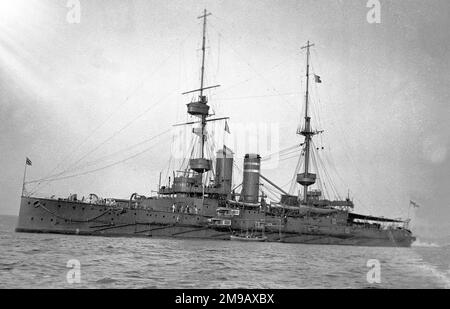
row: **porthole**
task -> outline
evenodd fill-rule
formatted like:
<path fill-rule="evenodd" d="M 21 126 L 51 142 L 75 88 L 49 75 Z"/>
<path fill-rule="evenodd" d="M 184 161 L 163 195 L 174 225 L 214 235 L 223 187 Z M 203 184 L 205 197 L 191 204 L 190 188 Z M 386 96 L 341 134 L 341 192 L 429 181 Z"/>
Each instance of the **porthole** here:
<path fill-rule="evenodd" d="M 35 219 L 32 217 L 29 219 L 32 221 Z"/>
<path fill-rule="evenodd" d="M 43 218 L 41 218 L 41 221 L 43 221 Z"/>

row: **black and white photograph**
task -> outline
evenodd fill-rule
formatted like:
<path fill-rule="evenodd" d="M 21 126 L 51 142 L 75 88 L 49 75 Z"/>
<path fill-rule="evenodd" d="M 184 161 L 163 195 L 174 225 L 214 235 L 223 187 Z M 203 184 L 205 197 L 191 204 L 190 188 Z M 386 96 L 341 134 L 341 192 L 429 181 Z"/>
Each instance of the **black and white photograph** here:
<path fill-rule="evenodd" d="M 0 289 L 160 289 L 173 291 L 171 295 L 159 294 L 170 305 L 194 304 L 205 307 L 216 304 L 282 304 L 276 291 L 346 289 L 450 289 L 450 30 L 450 1 L 439 0 L 0 0 Z"/>

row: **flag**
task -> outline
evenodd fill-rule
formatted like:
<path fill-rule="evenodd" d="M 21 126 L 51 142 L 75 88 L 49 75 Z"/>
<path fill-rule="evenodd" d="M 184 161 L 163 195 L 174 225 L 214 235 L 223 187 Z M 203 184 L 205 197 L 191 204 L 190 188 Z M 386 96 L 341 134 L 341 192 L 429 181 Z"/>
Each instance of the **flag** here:
<path fill-rule="evenodd" d="M 227 121 L 225 121 L 225 131 L 230 134 L 230 131 L 229 126 Z"/>
<path fill-rule="evenodd" d="M 26 161 L 26 165 L 31 166 L 32 166 L 32 162 L 27 156 Z"/>
<path fill-rule="evenodd" d="M 315 76 L 315 82 L 318 83 L 322 83 L 321 78 L 320 76 L 316 75 Z"/>
<path fill-rule="evenodd" d="M 415 202 L 411 200 L 410 199 L 410 203 L 414 208 L 418 208 L 421 206 L 419 205 Z"/>

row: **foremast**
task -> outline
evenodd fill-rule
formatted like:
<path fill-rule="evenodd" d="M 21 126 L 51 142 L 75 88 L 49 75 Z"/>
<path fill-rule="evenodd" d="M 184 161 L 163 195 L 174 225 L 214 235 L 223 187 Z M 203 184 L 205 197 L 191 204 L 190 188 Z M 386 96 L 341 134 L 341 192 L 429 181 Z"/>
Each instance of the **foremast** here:
<path fill-rule="evenodd" d="M 196 158 L 191 158 L 189 161 L 189 165 L 190 169 L 200 174 L 206 173 L 212 169 L 212 161 L 205 156 L 206 127 L 207 119 L 210 115 L 209 114 L 210 107 L 208 104 L 208 98 L 204 95 L 204 91 L 208 89 L 219 87 L 219 85 L 206 88 L 204 84 L 205 80 L 206 37 L 207 17 L 213 15 L 205 9 L 202 16 L 197 17 L 203 20 L 202 55 L 201 74 L 200 83 L 200 87 L 199 89 L 184 93 L 185 94 L 199 92 L 198 100 L 187 105 L 189 114 L 200 118 L 201 129 L 200 132 L 200 157 Z"/>
<path fill-rule="evenodd" d="M 206 35 L 207 17 L 211 15 L 211 13 L 207 13 L 207 12 L 206 8 L 203 15 L 197 18 L 203 18 L 203 27 L 202 48 L 202 59 L 201 74 L 200 99 L 201 101 L 204 96 L 203 97 L 204 87 L 204 83 L 205 65 L 206 39 Z M 202 135 L 201 142 L 201 156 L 202 160 L 204 158 L 205 136 L 206 119 L 206 115 L 202 115 L 201 130 Z M 207 98 L 205 97 L 203 101 L 207 103 Z"/>
<path fill-rule="evenodd" d="M 305 106 L 305 111 L 304 124 L 301 130 L 300 129 L 297 133 L 304 136 L 304 145 L 303 143 L 305 160 L 304 165 L 304 172 L 297 175 L 297 182 L 303 186 L 303 201 L 306 205 L 308 202 L 308 187 L 312 185 L 316 182 L 316 174 L 310 172 L 310 156 L 312 136 L 316 134 L 311 130 L 311 118 L 309 115 L 309 86 L 310 64 L 310 48 L 314 46 L 314 44 L 311 44 L 309 40 L 306 46 L 302 47 L 302 49 L 306 49 L 306 56 L 307 60 L 306 67 L 306 83 Z"/>

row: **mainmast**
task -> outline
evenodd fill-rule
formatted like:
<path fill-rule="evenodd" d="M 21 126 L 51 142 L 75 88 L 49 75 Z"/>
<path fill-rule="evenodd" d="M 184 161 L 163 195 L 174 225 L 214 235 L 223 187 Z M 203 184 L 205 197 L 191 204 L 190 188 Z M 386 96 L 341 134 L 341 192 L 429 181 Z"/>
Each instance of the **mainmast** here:
<path fill-rule="evenodd" d="M 310 152 L 312 136 L 315 134 L 311 130 L 311 117 L 309 117 L 309 77 L 310 63 L 309 65 L 310 57 L 310 47 L 314 47 L 314 44 L 310 44 L 310 41 L 308 41 L 306 46 L 302 47 L 302 49 L 306 49 L 307 60 L 306 69 L 306 83 L 305 106 L 305 112 L 304 125 L 302 130 L 298 133 L 304 136 L 305 139 L 304 144 L 304 153 L 305 157 L 304 172 L 297 175 L 297 182 L 303 186 L 303 201 L 306 205 L 308 202 L 308 187 L 316 182 L 316 174 L 310 173 L 309 170 Z"/>

